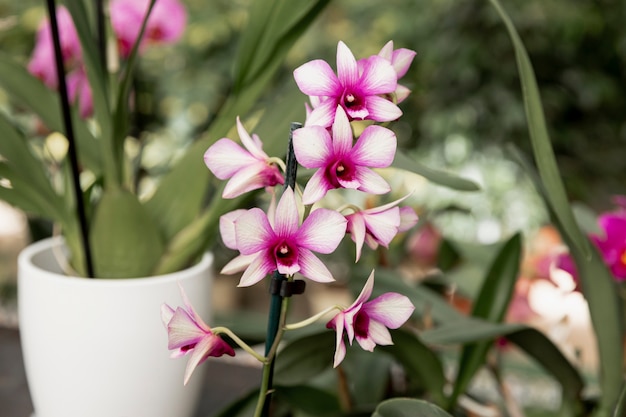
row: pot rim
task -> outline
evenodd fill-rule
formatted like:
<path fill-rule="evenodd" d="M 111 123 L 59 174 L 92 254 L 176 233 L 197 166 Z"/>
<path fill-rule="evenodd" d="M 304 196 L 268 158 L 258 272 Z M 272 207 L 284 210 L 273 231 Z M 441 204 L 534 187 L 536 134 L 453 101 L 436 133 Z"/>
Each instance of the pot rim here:
<path fill-rule="evenodd" d="M 36 258 L 42 255 L 45 251 L 50 250 L 55 247 L 61 247 L 65 244 L 62 236 L 55 236 L 31 243 L 22 250 L 18 256 L 18 267 L 24 271 L 31 270 L 35 271 L 48 279 L 58 280 L 68 284 L 68 280 L 78 283 L 80 281 L 103 287 L 112 286 L 126 286 L 130 287 L 147 286 L 163 281 L 170 281 L 174 279 L 181 279 L 189 274 L 194 274 L 211 267 L 214 259 L 212 252 L 206 252 L 202 257 L 200 261 L 189 267 L 176 272 L 153 276 L 126 278 L 90 278 L 78 276 L 72 276 L 52 271 L 39 265 Z"/>

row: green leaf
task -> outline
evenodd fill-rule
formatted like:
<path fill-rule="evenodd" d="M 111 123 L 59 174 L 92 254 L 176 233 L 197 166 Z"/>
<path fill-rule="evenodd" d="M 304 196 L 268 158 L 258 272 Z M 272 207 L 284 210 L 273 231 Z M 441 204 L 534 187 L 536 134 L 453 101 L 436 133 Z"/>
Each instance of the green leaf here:
<path fill-rule="evenodd" d="M 398 150 L 392 165 L 394 167 L 415 173 L 422 176 L 432 182 L 446 187 L 460 191 L 479 191 L 480 187 L 473 181 L 459 177 L 451 173 L 430 168 L 410 158 L 399 150 Z"/>
<path fill-rule="evenodd" d="M 16 100 L 39 116 L 44 124 L 52 131 L 66 132 L 61 113 L 58 94 L 47 88 L 40 80 L 28 73 L 25 67 L 19 64 L 5 54 L 0 53 L 0 85 L 6 90 L 10 97 Z M 97 144 L 84 121 L 78 116 L 76 109 L 72 109 L 72 120 L 80 159 L 83 164 L 97 175 L 101 172 L 101 160 Z"/>
<path fill-rule="evenodd" d="M 139 202 L 134 194 L 122 189 L 106 189 L 95 211 L 90 237 L 94 261 L 94 269 L 97 277 L 112 278 L 129 278 L 150 276 L 162 253 L 164 247 L 160 233 L 143 206 Z"/>
<path fill-rule="evenodd" d="M 218 413 L 217 413 L 215 417 L 248 417 L 254 413 L 256 402 L 258 395 L 258 389 L 251 391 L 229 405 Z"/>
<path fill-rule="evenodd" d="M 521 250 L 521 234 L 516 234 L 508 240 L 499 253 L 491 266 L 481 290 L 474 304 L 472 316 L 494 322 L 501 322 L 506 312 L 517 280 L 520 262 Z M 464 346 L 460 360 L 458 373 L 455 382 L 453 392 L 450 398 L 450 404 L 454 404 L 459 395 L 465 391 L 475 373 L 483 364 L 488 351 L 491 345 L 491 341 L 484 341 Z"/>
<path fill-rule="evenodd" d="M 389 346 L 379 346 L 381 350 L 393 356 L 403 366 L 409 377 L 417 380 L 425 387 L 432 398 L 435 402 L 441 405 L 445 404 L 444 388 L 446 380 L 442 364 L 438 356 L 429 348 L 415 335 L 403 330 L 390 330 L 394 344 Z"/>
<path fill-rule="evenodd" d="M 612 417 L 623 417 L 626 413 L 626 384 L 622 384 L 622 387 L 618 401 L 613 412 Z"/>
<path fill-rule="evenodd" d="M 333 363 L 333 352 L 335 345 L 335 333 L 327 330 L 323 332 L 307 336 L 290 342 L 284 349 L 280 350 L 277 356 L 275 364 L 275 379 L 276 384 L 285 385 L 295 385 L 307 382 L 313 377 L 330 368 Z"/>
<path fill-rule="evenodd" d="M 483 320 L 468 317 L 461 320 L 445 323 L 432 329 L 426 330 L 420 333 L 420 336 L 425 343 L 438 345 L 457 344 L 462 344 L 494 339 L 501 336 L 520 330 L 527 328 L 526 325 L 515 323 L 494 323 Z"/>
<path fill-rule="evenodd" d="M 621 364 L 623 360 L 623 353 L 621 308 L 613 278 L 597 253 L 581 231 L 572 212 L 558 169 L 546 126 L 541 100 L 533 69 L 524 46 L 512 22 L 498 0 L 490 0 L 505 25 L 514 45 L 522 89 L 532 147 L 541 180 L 543 195 L 564 239 L 567 243 L 576 261 L 586 299 L 589 303 L 590 313 L 597 337 L 600 361 L 600 383 L 602 391 L 599 406 L 595 412 L 597 416 L 609 416 L 618 400 L 623 377 Z"/>
<path fill-rule="evenodd" d="M 399 398 L 385 401 L 380 404 L 372 415 L 372 417 L 430 417 L 452 417 L 451 415 L 435 405 L 422 400 Z"/>
<path fill-rule="evenodd" d="M 291 406 L 293 409 L 302 411 L 307 414 L 313 416 L 336 415 L 340 410 L 339 402 L 336 396 L 326 391 L 313 387 L 305 385 L 287 386 L 277 385 L 275 393 L 276 400 L 283 401 Z"/>

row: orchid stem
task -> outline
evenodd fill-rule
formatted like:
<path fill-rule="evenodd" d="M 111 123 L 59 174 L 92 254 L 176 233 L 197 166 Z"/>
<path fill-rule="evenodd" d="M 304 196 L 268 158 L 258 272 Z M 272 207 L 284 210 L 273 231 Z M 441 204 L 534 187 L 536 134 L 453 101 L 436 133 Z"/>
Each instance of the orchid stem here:
<path fill-rule="evenodd" d="M 58 87 L 65 131 L 68 142 L 68 156 L 70 163 L 72 178 L 72 185 L 76 202 L 76 208 L 79 225 L 81 241 L 85 260 L 85 268 L 88 277 L 94 278 L 94 271 L 89 236 L 88 225 L 82 190 L 80 184 L 80 172 L 73 127 L 67 86 L 65 78 L 65 72 L 62 54 L 60 37 L 55 2 L 54 0 L 46 0 L 47 5 L 53 42 L 56 69 L 58 80 Z"/>
<path fill-rule="evenodd" d="M 284 326 L 284 330 L 294 330 L 302 328 L 311 324 L 315 322 L 327 314 L 335 310 L 342 310 L 342 307 L 335 305 L 336 306 L 329 307 L 318 313 L 306 319 L 296 323 L 289 324 Z"/>
<path fill-rule="evenodd" d="M 256 359 L 260 362 L 264 364 L 267 362 L 266 358 L 258 353 L 235 334 L 229 329 L 225 327 L 216 327 L 212 329 L 214 334 L 225 334 L 234 341 L 237 345 Z"/>
<path fill-rule="evenodd" d="M 265 347 L 265 354 L 267 361 L 263 370 L 262 383 L 256 410 L 255 417 L 269 417 L 270 411 L 271 396 L 273 384 L 274 362 L 276 351 L 284 330 L 282 329 L 286 316 L 286 312 L 288 305 L 288 296 L 287 299 L 279 294 L 273 292 L 271 296 L 267 332 L 267 337 Z M 302 126 L 301 123 L 291 123 L 286 161 L 284 190 L 289 186 L 293 191 L 296 185 L 297 167 L 297 162 L 293 146 L 293 132 Z M 280 282 L 287 281 L 287 277 L 281 274 L 276 271 L 272 279 Z"/>

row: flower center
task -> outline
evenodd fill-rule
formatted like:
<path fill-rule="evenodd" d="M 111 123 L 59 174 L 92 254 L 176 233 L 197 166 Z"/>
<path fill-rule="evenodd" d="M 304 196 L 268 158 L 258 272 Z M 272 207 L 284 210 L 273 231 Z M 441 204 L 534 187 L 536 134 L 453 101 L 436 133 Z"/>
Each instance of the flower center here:
<path fill-rule="evenodd" d="M 279 245 L 276 251 L 276 253 L 277 257 L 281 258 L 285 258 L 289 256 L 290 252 L 290 248 L 285 244 L 284 243 L 281 245 Z"/>
<path fill-rule="evenodd" d="M 355 317 L 354 325 L 355 335 L 362 338 L 367 338 L 368 335 L 369 323 L 370 320 L 368 314 L 360 310 Z"/>
<path fill-rule="evenodd" d="M 620 263 L 624 266 L 626 266 L 626 248 L 622 251 L 621 255 L 619 259 Z"/>

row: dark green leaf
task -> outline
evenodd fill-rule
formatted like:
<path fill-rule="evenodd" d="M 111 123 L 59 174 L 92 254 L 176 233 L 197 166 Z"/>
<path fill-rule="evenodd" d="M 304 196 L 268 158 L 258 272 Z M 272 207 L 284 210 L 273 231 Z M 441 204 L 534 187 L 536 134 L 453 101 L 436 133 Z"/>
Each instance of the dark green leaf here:
<path fill-rule="evenodd" d="M 326 391 L 313 387 L 304 385 L 290 386 L 283 386 L 277 385 L 275 393 L 276 400 L 285 402 L 291 406 L 294 410 L 299 410 L 309 415 L 315 416 L 334 415 L 340 410 L 339 402 L 336 396 Z"/>
<path fill-rule="evenodd" d="M 392 330 L 391 333 L 394 344 L 389 346 L 380 346 L 379 349 L 390 354 L 403 366 L 409 377 L 417 380 L 425 387 L 433 400 L 437 403 L 442 405 L 445 403 L 444 386 L 446 381 L 442 364 L 438 356 L 429 348 L 415 335 L 403 330 Z"/>
<path fill-rule="evenodd" d="M 494 323 L 469 317 L 464 319 L 445 323 L 432 329 L 427 330 L 421 333 L 420 336 L 424 342 L 437 345 L 458 344 L 470 343 L 487 340 L 492 340 L 498 337 L 526 328 L 524 324 L 510 323 Z"/>
<path fill-rule="evenodd" d="M 259 391 L 258 389 L 251 391 L 247 394 L 234 402 L 216 414 L 215 417 L 248 417 L 254 413 L 255 406 Z"/>
<path fill-rule="evenodd" d="M 335 344 L 335 333 L 329 330 L 323 332 L 308 336 L 292 341 L 283 349 L 278 353 L 275 364 L 275 383 L 282 385 L 293 385 L 308 382 L 310 378 L 314 377 L 323 371 L 332 367 L 333 361 L 333 355 Z"/>
<path fill-rule="evenodd" d="M 400 151 L 397 151 L 392 166 L 401 169 L 415 173 L 422 176 L 432 182 L 449 188 L 461 191 L 479 191 L 480 187 L 473 181 L 456 176 L 454 174 L 430 168 L 410 158 Z"/>
<path fill-rule="evenodd" d="M 626 414 L 626 384 L 622 384 L 622 387 L 618 401 L 618 402 L 613 412 L 613 413 L 612 417 L 624 417 Z"/>
<path fill-rule="evenodd" d="M 401 398 L 396 399 L 391 399 L 381 403 L 376 409 L 372 417 L 451 417 L 451 415 L 435 405 L 421 400 Z"/>

